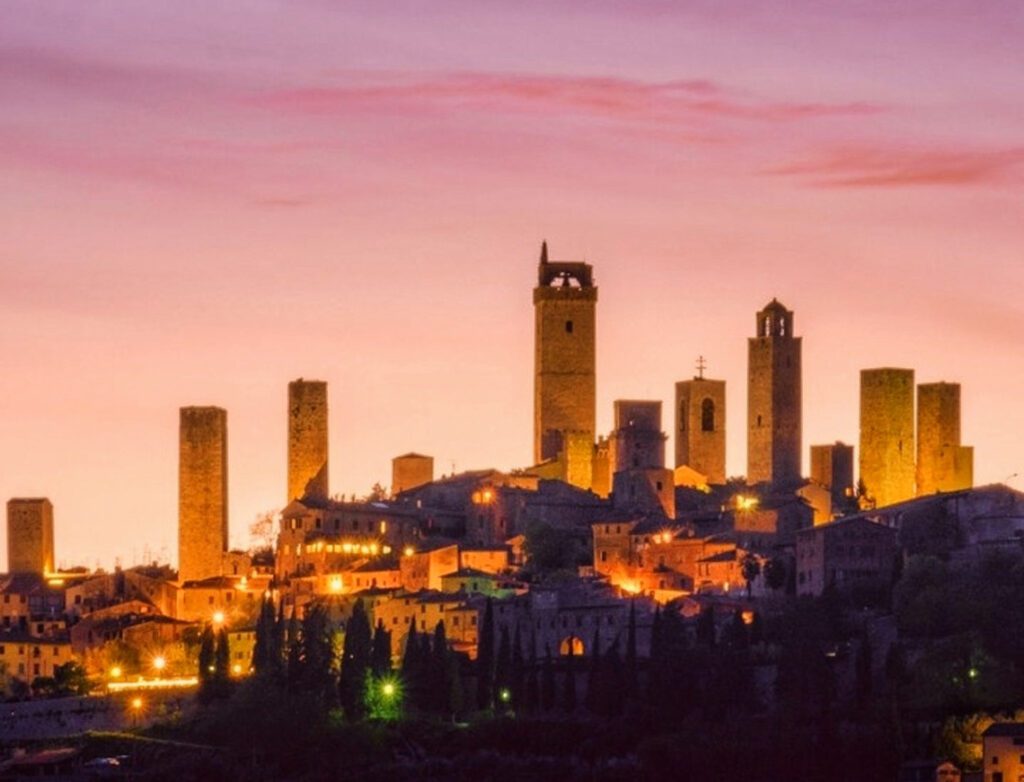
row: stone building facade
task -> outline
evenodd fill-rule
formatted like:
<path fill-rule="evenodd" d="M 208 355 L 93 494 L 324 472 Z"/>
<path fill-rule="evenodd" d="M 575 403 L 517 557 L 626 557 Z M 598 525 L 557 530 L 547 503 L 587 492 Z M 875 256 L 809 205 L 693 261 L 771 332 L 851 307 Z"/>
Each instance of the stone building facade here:
<path fill-rule="evenodd" d="M 324 499 L 329 498 L 328 415 L 327 382 L 306 380 L 300 378 L 289 383 L 288 444 L 288 488 L 286 502 L 308 496 Z"/>
<path fill-rule="evenodd" d="M 896 530 L 861 516 L 854 516 L 799 531 L 796 536 L 797 595 L 820 596 L 830 584 L 840 589 L 862 582 L 888 583 L 891 579 L 897 553 Z"/>
<path fill-rule="evenodd" d="M 54 546 L 53 507 L 47 498 L 14 498 L 7 502 L 7 527 L 8 573 L 35 573 L 41 575 L 55 571 Z"/>
<path fill-rule="evenodd" d="M 726 410 L 725 381 L 696 377 L 691 380 L 676 382 L 675 409 L 675 467 L 687 466 L 704 476 L 709 484 L 725 484 L 726 478 Z"/>
<path fill-rule="evenodd" d="M 597 288 L 594 284 L 591 265 L 580 262 L 549 262 L 546 243 L 542 247 L 538 273 L 538 284 L 533 293 L 535 309 L 535 394 L 534 417 L 534 462 L 538 463 L 559 458 L 565 444 L 566 433 L 580 433 L 592 444 L 596 429 L 596 379 L 595 360 Z M 590 471 L 577 469 L 568 477 L 581 482 Z"/>
<path fill-rule="evenodd" d="M 802 403 L 801 339 L 793 334 L 793 312 L 774 299 L 756 315 L 756 336 L 749 340 L 748 365 L 748 442 L 747 479 L 751 484 L 766 482 L 782 487 L 796 485 L 801 479 Z"/>
<path fill-rule="evenodd" d="M 859 476 L 869 499 L 879 508 L 915 497 L 915 464 L 914 373 L 912 369 L 888 368 L 862 369 L 860 383 L 860 421 Z"/>
<path fill-rule="evenodd" d="M 973 487 L 973 448 L 961 446 L 961 388 L 959 384 L 940 382 L 918 385 L 916 490 L 918 496 L 967 489 Z"/>
<path fill-rule="evenodd" d="M 219 407 L 185 407 L 180 409 L 179 453 L 179 581 L 196 581 L 221 575 L 228 539 L 227 448 L 227 412 Z"/>

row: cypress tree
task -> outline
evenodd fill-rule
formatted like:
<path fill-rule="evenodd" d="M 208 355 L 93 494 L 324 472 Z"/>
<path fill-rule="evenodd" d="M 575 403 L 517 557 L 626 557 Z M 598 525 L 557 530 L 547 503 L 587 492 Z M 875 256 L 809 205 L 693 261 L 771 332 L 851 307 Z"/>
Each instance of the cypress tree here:
<path fill-rule="evenodd" d="M 698 618 L 696 628 L 697 643 L 713 648 L 716 644 L 716 633 L 714 613 L 714 608 L 711 606 L 707 606 L 701 610 Z"/>
<path fill-rule="evenodd" d="M 743 619 L 743 613 L 741 609 L 736 609 L 725 634 L 726 645 L 733 651 L 745 651 L 749 645 L 748 629 Z"/>
<path fill-rule="evenodd" d="M 414 677 L 418 684 L 417 689 L 419 696 L 418 707 L 428 712 L 434 708 L 433 700 L 435 691 L 432 666 L 432 647 L 430 634 L 423 632 L 418 635 L 419 648 L 417 652 L 416 661 L 417 665 L 414 673 Z"/>
<path fill-rule="evenodd" d="M 495 706 L 500 711 L 505 711 L 509 707 L 511 676 L 511 644 L 507 625 L 502 625 L 495 671 Z"/>
<path fill-rule="evenodd" d="M 493 702 L 494 653 L 495 648 L 493 606 L 491 598 L 487 598 L 485 609 L 478 640 L 477 668 L 477 694 L 476 698 L 477 708 L 481 710 L 489 709 Z"/>
<path fill-rule="evenodd" d="M 511 694 L 511 705 L 514 711 L 518 712 L 524 709 L 526 699 L 525 686 L 525 667 L 522 649 L 520 627 L 517 623 L 513 639 L 510 686 Z"/>
<path fill-rule="evenodd" d="M 372 647 L 371 631 L 368 618 L 361 600 L 357 600 L 353 609 L 353 613 L 347 624 L 343 647 L 339 685 L 339 695 L 341 703 L 347 717 L 353 720 L 361 718 L 365 711 L 364 690 L 367 672 L 370 667 Z"/>
<path fill-rule="evenodd" d="M 444 622 L 440 620 L 435 627 L 429 671 L 430 691 L 431 696 L 429 705 L 432 710 L 443 716 L 450 716 L 452 712 L 451 702 L 451 668 L 448 661 L 449 652 Z"/>
<path fill-rule="evenodd" d="M 207 624 L 204 628 L 200 640 L 200 646 L 198 658 L 198 668 L 199 696 L 201 700 L 207 700 L 212 696 L 215 666 L 215 636 L 211 625 Z"/>
<path fill-rule="evenodd" d="M 556 686 L 554 668 L 550 646 L 546 644 L 546 656 L 541 679 L 540 703 L 541 709 L 545 712 L 549 712 L 554 709 L 556 700 Z"/>
<path fill-rule="evenodd" d="M 602 706 L 605 695 L 603 691 L 603 674 L 600 650 L 599 631 L 595 629 L 591 650 L 588 669 L 587 690 L 585 698 L 585 707 L 592 714 L 603 714 Z"/>
<path fill-rule="evenodd" d="M 306 614 L 303 620 L 301 637 L 302 653 L 302 688 L 307 691 L 328 702 L 332 699 L 333 691 L 334 648 L 326 609 L 321 605 L 315 605 Z"/>
<path fill-rule="evenodd" d="M 226 628 L 221 628 L 217 634 L 214 660 L 213 689 L 215 696 L 224 697 L 228 694 L 230 687 L 230 652 L 228 634 Z"/>
<path fill-rule="evenodd" d="M 372 647 L 371 664 L 374 675 L 378 677 L 383 677 L 391 672 L 391 633 L 385 629 L 382 621 L 378 621 L 374 634 Z"/>
<path fill-rule="evenodd" d="M 273 625 L 273 630 L 270 640 L 268 654 L 271 675 L 278 681 L 282 681 L 285 677 L 285 667 L 286 645 L 285 639 L 286 629 L 286 624 L 284 616 L 284 601 L 281 600 L 279 606 L 276 620 Z"/>
<path fill-rule="evenodd" d="M 300 626 L 294 608 L 288 621 L 286 639 L 287 651 L 286 678 L 289 691 L 295 692 L 300 689 L 303 672 L 303 666 L 302 661 L 303 653 L 301 645 Z"/>
<path fill-rule="evenodd" d="M 570 636 L 568 642 L 568 653 L 565 657 L 566 661 L 564 678 L 563 697 L 563 705 L 566 712 L 571 713 L 575 711 L 576 705 L 575 655 L 574 644 L 574 637 Z"/>
<path fill-rule="evenodd" d="M 623 713 L 626 699 L 630 693 L 627 687 L 628 674 L 618 650 L 618 643 L 614 643 L 601 661 L 604 674 L 602 691 L 604 696 L 603 704 L 603 714 L 608 717 L 617 717 Z"/>
<path fill-rule="evenodd" d="M 530 659 L 528 672 L 526 680 L 525 707 L 526 712 L 530 714 L 536 713 L 540 708 L 541 703 L 540 684 L 540 673 L 536 645 L 536 639 L 535 634 L 531 634 Z"/>
<path fill-rule="evenodd" d="M 264 598 L 261 604 L 255 630 L 255 641 L 252 659 L 253 669 L 258 676 L 264 677 L 269 674 L 270 666 L 270 647 L 272 643 L 273 625 L 274 618 L 273 607 L 268 604 L 268 600 Z"/>
<path fill-rule="evenodd" d="M 410 624 L 409 631 L 407 635 L 400 670 L 407 702 L 414 706 L 418 704 L 420 696 L 418 690 L 419 683 L 416 679 L 419 673 L 420 667 L 418 659 L 420 648 L 415 619 Z"/>
<path fill-rule="evenodd" d="M 634 597 L 630 602 L 630 607 L 627 631 L 626 654 L 626 662 L 625 666 L 627 695 L 631 698 L 636 694 L 638 676 L 637 665 L 637 642 L 636 619 L 636 601 Z"/>

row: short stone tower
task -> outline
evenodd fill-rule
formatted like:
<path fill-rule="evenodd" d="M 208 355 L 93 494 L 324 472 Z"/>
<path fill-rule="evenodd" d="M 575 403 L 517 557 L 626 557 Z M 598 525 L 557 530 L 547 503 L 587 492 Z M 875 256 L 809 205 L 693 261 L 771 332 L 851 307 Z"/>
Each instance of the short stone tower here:
<path fill-rule="evenodd" d="M 915 497 L 914 373 L 912 369 L 888 368 L 862 369 L 860 381 L 860 417 L 859 476 L 869 501 L 873 501 L 876 507 L 882 507 Z"/>
<path fill-rule="evenodd" d="M 538 283 L 533 292 L 535 311 L 535 372 L 534 463 L 559 458 L 565 446 L 568 433 L 577 433 L 573 439 L 577 446 L 583 438 L 592 444 L 596 427 L 595 317 L 597 294 L 590 265 L 582 262 L 548 261 L 547 243 L 543 243 L 538 268 Z M 590 477 L 592 470 L 576 469 L 572 474 Z"/>
<path fill-rule="evenodd" d="M 329 498 L 328 481 L 328 406 L 326 382 L 300 379 L 289 382 L 288 486 L 287 502 L 306 497 L 325 499 Z"/>
<path fill-rule="evenodd" d="M 432 482 L 434 474 L 434 461 L 433 457 L 415 453 L 408 453 L 392 459 L 392 476 L 391 493 L 393 497 L 404 491 L 424 485 Z"/>
<path fill-rule="evenodd" d="M 662 513 L 669 518 L 675 518 L 675 490 L 672 471 L 665 469 L 665 446 L 666 436 L 662 430 L 662 405 L 661 401 L 635 400 L 617 400 L 614 404 L 615 429 L 610 436 L 610 454 L 614 470 L 613 481 L 614 506 L 619 509 Z"/>
<path fill-rule="evenodd" d="M 179 456 L 179 582 L 192 581 L 222 575 L 223 554 L 228 543 L 227 412 L 219 407 L 185 407 L 180 409 Z"/>
<path fill-rule="evenodd" d="M 834 502 L 840 502 L 845 498 L 852 497 L 854 493 L 854 447 L 840 442 L 832 444 L 811 446 L 810 455 L 811 466 L 810 480 L 830 491 Z"/>
<path fill-rule="evenodd" d="M 54 547 L 53 506 L 47 498 L 13 498 L 7 502 L 7 527 L 8 573 L 33 573 L 41 575 L 55 571 Z"/>
<path fill-rule="evenodd" d="M 960 384 L 940 382 L 918 385 L 917 430 L 917 462 L 916 479 L 918 496 L 942 492 L 968 489 L 973 486 L 973 448 L 961 446 L 961 389 Z"/>
<path fill-rule="evenodd" d="M 749 339 L 748 380 L 748 444 L 747 479 L 749 483 L 770 482 L 780 487 L 796 485 L 801 479 L 802 405 L 801 338 L 794 336 L 793 314 L 774 298 L 756 317 L 756 337 Z"/>
<path fill-rule="evenodd" d="M 724 484 L 726 480 L 726 381 L 695 377 L 693 379 L 676 383 L 675 408 L 675 467 L 687 466 L 706 477 L 708 484 Z"/>

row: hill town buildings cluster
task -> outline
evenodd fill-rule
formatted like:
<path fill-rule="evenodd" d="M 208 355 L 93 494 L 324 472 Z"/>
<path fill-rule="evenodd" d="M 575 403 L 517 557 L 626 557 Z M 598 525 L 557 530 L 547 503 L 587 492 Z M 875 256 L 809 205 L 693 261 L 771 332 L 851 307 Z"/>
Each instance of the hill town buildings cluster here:
<path fill-rule="evenodd" d="M 939 508 L 955 517 L 970 545 L 1010 540 L 1024 531 L 1024 497 L 1002 486 L 973 490 L 973 452 L 960 441 L 960 386 L 949 382 L 916 385 L 912 369 L 865 369 L 861 376 L 859 480 L 854 482 L 854 446 L 839 443 L 810 446 L 808 477 L 802 469 L 802 347 L 793 312 L 774 298 L 757 313 L 748 346 L 747 478 L 726 476 L 726 380 L 705 377 L 703 359 L 696 375 L 676 382 L 667 419 L 675 438 L 674 464 L 667 464 L 663 400 L 616 399 L 612 432 L 596 431 L 597 286 L 591 264 L 552 260 L 543 244 L 533 291 L 535 334 L 533 459 L 512 470 L 484 469 L 436 477 L 431 456 L 410 452 L 393 459 L 390 492 L 358 501 L 342 501 L 329 494 L 328 389 L 326 382 L 298 379 L 287 386 L 288 468 L 274 547 L 244 552 L 228 550 L 228 411 L 215 406 L 180 408 L 178 571 L 158 565 L 106 573 L 55 569 L 54 509 L 46 499 L 11 499 L 7 509 L 9 573 L 0 580 L 0 644 L 9 679 L 30 683 L 73 655 L 97 674 L 145 675 L 154 656 L 187 670 L 184 650 L 190 630 L 212 621 L 231 628 L 236 673 L 249 671 L 253 622 L 262 600 L 273 600 L 287 614 L 301 614 L 313 603 L 326 603 L 341 627 L 357 599 L 392 632 L 393 652 L 399 655 L 410 627 L 428 631 L 442 619 L 453 647 L 474 657 L 481 612 L 488 598 L 499 607 L 498 622 L 531 622 L 535 644 L 566 653 L 587 653 L 588 644 L 618 643 L 630 603 L 640 606 L 641 647 L 655 604 L 678 606 L 688 618 L 707 606 L 727 617 L 751 598 L 775 589 L 810 595 L 860 579 L 888 578 L 896 561 L 902 525 Z M 543 568 L 561 569 L 565 578 L 543 580 Z M 782 585 L 767 572 L 785 573 Z"/>

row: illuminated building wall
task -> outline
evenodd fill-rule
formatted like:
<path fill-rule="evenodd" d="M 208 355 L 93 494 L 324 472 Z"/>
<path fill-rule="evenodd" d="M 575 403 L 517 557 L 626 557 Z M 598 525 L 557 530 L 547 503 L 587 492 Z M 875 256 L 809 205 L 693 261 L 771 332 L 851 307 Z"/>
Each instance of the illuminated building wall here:
<path fill-rule="evenodd" d="M 538 268 L 538 284 L 533 293 L 535 309 L 535 368 L 534 463 L 558 458 L 564 447 L 565 433 L 571 432 L 586 435 L 592 444 L 596 428 L 596 365 L 595 361 L 597 289 L 593 282 L 591 265 L 579 262 L 549 262 L 545 243 Z M 584 480 L 589 471 L 574 469 L 572 475 L 575 480 Z"/>
<path fill-rule="evenodd" d="M 675 467 L 687 466 L 706 477 L 707 482 L 713 484 L 724 484 L 726 479 L 726 412 L 725 381 L 702 378 L 695 378 L 676 383 L 675 412 Z"/>
<path fill-rule="evenodd" d="M 757 314 L 756 336 L 748 341 L 748 442 L 747 479 L 749 483 L 770 482 L 782 487 L 794 485 L 801 480 L 802 422 L 801 338 L 794 336 L 793 313 L 775 299 Z"/>
<path fill-rule="evenodd" d="M 288 416 L 288 488 L 286 502 L 307 497 L 325 499 L 329 497 L 328 424 L 327 382 L 298 379 L 289 383 Z"/>
<path fill-rule="evenodd" d="M 185 407 L 180 409 L 179 453 L 179 581 L 199 580 L 220 575 L 228 539 L 227 446 L 227 412 L 219 407 Z"/>
<path fill-rule="evenodd" d="M 392 476 L 391 493 L 393 497 L 399 493 L 433 482 L 434 462 L 432 457 L 414 453 L 408 453 L 392 459 Z"/>
<path fill-rule="evenodd" d="M 959 384 L 941 382 L 918 385 L 916 490 L 918 497 L 943 491 L 954 491 L 971 488 L 973 484 L 973 448 L 961 446 L 961 388 Z"/>
<path fill-rule="evenodd" d="M 47 498 L 15 498 L 7 502 L 7 527 L 8 573 L 35 573 L 40 575 L 55 571 L 54 550 L 53 506 Z"/>
<path fill-rule="evenodd" d="M 915 497 L 915 430 L 914 407 L 914 373 L 913 369 L 880 368 L 861 370 L 860 397 L 860 417 L 859 476 L 869 497 L 879 508 Z"/>

